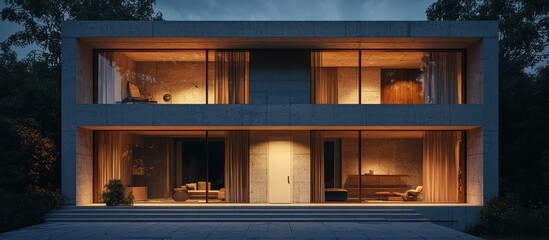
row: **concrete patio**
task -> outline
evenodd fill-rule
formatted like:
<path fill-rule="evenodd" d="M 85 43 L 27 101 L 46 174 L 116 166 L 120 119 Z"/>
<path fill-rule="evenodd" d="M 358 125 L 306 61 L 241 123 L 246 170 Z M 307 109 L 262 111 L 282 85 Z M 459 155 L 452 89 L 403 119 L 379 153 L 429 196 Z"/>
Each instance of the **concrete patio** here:
<path fill-rule="evenodd" d="M 51 239 L 172 239 L 312 239 L 440 239 L 480 239 L 473 236 L 429 222 L 412 222 L 408 223 L 398 222 L 370 222 L 366 223 L 354 222 L 332 222 L 328 223 L 318 222 L 237 222 L 175 223 L 160 222 L 156 223 L 137 223 L 127 222 L 105 223 L 83 223 L 45 223 L 1 234 L 0 239 L 40 239 L 44 240 Z"/>

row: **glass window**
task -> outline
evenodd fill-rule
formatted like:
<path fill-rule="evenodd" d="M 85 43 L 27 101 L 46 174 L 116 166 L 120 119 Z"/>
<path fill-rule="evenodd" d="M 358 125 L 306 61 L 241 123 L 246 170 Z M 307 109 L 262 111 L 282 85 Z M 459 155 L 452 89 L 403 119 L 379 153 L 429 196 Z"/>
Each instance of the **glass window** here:
<path fill-rule="evenodd" d="M 124 51 L 117 51 L 105 50 L 97 52 L 96 71 L 96 97 L 95 102 L 101 104 L 114 104 L 118 103 L 127 104 L 207 104 L 249 104 L 249 53 L 245 51 L 168 50 Z"/>
<path fill-rule="evenodd" d="M 455 51 L 415 51 L 363 50 L 361 53 L 362 71 L 361 88 L 361 103 L 366 104 L 463 104 L 462 95 L 462 53 Z"/>
<path fill-rule="evenodd" d="M 360 51 L 350 50 L 324 50 L 311 52 L 311 103 L 316 104 L 448 104 L 463 104 L 463 72 L 462 65 L 463 55 L 461 51 L 439 51 L 365 50 Z"/>
<path fill-rule="evenodd" d="M 359 104 L 358 91 L 359 86 L 358 79 L 358 70 L 359 51 L 355 50 L 336 50 L 334 51 L 314 51 L 311 55 L 311 65 L 312 69 L 311 76 L 311 96 L 313 104 Z"/>
<path fill-rule="evenodd" d="M 245 51 L 208 51 L 208 104 L 249 104 L 249 52 Z"/>

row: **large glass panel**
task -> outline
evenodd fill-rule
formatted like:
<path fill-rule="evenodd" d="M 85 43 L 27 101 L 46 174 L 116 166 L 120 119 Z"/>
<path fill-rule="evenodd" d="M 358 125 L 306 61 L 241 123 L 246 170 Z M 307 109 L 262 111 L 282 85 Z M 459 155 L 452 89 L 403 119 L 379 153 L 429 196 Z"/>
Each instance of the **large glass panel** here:
<path fill-rule="evenodd" d="M 359 104 L 359 95 L 358 91 L 359 87 L 358 77 L 359 73 L 358 65 L 359 59 L 359 50 L 324 50 L 320 51 L 313 51 L 311 54 L 311 99 L 313 104 Z"/>
<path fill-rule="evenodd" d="M 208 104 L 249 104 L 249 52 L 245 51 L 231 51 L 209 50 L 208 53 Z"/>
<path fill-rule="evenodd" d="M 206 102 L 205 94 L 206 88 L 205 83 L 206 75 L 205 50 L 184 50 L 172 51 L 162 50 L 154 51 L 100 51 L 97 55 L 97 103 L 107 104 L 116 103 L 147 103 L 170 104 L 198 104 Z"/>
<path fill-rule="evenodd" d="M 362 50 L 361 53 L 361 104 L 459 104 L 463 103 L 462 82 L 462 52 L 458 51 L 412 51 L 390 50 Z"/>
<path fill-rule="evenodd" d="M 173 147 L 171 138 L 161 134 L 150 135 L 145 132 L 133 131 L 94 131 L 94 138 L 94 202 L 102 202 L 101 193 L 105 184 L 112 179 L 120 179 L 126 188 L 128 194 L 131 192 L 134 196 L 134 202 L 166 200 L 172 197 L 171 187 L 173 182 L 172 178 L 175 165 L 180 164 L 175 161 L 172 153 Z M 180 179 L 182 175 L 178 175 Z"/>
<path fill-rule="evenodd" d="M 101 193 L 105 184 L 112 179 L 120 179 L 126 187 L 127 193 L 133 193 L 135 197 L 135 202 L 165 202 L 192 203 L 221 202 L 234 202 L 245 203 L 249 202 L 249 131 L 141 131 L 94 131 L 94 202 L 102 202 Z"/>
<path fill-rule="evenodd" d="M 206 104 L 249 104 L 249 53 L 245 51 L 187 50 L 108 51 L 97 51 L 96 74 L 96 98 L 94 102 L 102 104 L 110 104 L 119 103 L 128 104 L 132 103 L 149 104 Z"/>
<path fill-rule="evenodd" d="M 464 202 L 465 191 L 464 176 L 464 156 L 463 135 L 462 131 L 364 131 L 361 133 L 362 139 L 361 153 L 362 193 L 362 200 L 366 202 L 400 202 L 404 201 L 421 202 Z"/>
<path fill-rule="evenodd" d="M 358 202 L 360 189 L 359 178 L 358 158 L 359 154 L 358 141 L 358 131 L 311 131 L 311 170 L 312 202 Z"/>

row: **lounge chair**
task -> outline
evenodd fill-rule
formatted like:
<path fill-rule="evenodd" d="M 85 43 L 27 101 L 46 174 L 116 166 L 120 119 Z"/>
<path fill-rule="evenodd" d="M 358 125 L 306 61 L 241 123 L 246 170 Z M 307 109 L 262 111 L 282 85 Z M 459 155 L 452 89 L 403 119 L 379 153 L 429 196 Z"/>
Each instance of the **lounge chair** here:
<path fill-rule="evenodd" d="M 421 193 L 423 189 L 423 186 L 417 186 L 416 189 L 411 189 L 404 192 L 405 193 L 393 192 L 394 197 L 395 196 L 399 196 L 402 197 L 404 201 L 417 201 L 417 198 Z"/>
<path fill-rule="evenodd" d="M 141 94 L 138 86 L 130 82 L 127 82 L 127 94 L 128 96 L 124 99 L 123 99 L 121 103 L 124 104 L 131 102 L 132 103 L 156 103 L 156 101 L 152 101 L 148 98 L 142 96 Z"/>

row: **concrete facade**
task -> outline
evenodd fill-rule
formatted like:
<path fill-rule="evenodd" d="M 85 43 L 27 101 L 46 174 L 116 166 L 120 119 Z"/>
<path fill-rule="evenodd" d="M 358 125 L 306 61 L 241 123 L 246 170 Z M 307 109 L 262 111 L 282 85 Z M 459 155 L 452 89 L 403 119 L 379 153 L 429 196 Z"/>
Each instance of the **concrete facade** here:
<path fill-rule="evenodd" d="M 243 22 L 237 21 L 219 22 L 215 21 L 201 22 L 124 22 L 126 21 L 63 22 L 62 32 L 62 191 L 69 205 L 81 205 L 91 202 L 93 130 L 220 130 L 227 129 L 262 130 L 251 134 L 251 187 L 257 186 L 256 191 L 261 191 L 262 182 L 254 173 L 263 169 L 258 160 L 263 155 L 254 146 L 253 141 L 260 142 L 265 130 L 284 130 L 298 143 L 308 144 L 308 130 L 342 129 L 347 130 L 463 130 L 467 132 L 467 204 L 424 208 L 428 215 L 441 221 L 458 221 L 457 227 L 475 222 L 480 205 L 498 195 L 498 22 L 485 21 L 459 22 L 363 22 L 350 21 L 296 22 L 272 21 Z M 128 105 L 112 104 L 93 104 L 94 51 L 97 49 L 245 49 L 250 51 L 250 65 L 265 66 L 270 62 L 265 58 L 292 55 L 292 61 L 280 62 L 273 67 L 287 68 L 296 65 L 295 70 L 283 76 L 271 76 L 269 69 L 256 67 L 250 73 L 250 104 L 236 105 L 181 104 L 177 105 L 145 104 Z M 310 86 L 308 81 L 310 64 L 297 65 L 300 59 L 308 59 L 307 49 L 460 49 L 466 52 L 465 104 L 405 105 L 361 104 L 323 105 L 310 104 Z M 310 179 L 294 179 L 294 191 L 304 192 L 303 198 L 294 196 L 293 202 L 307 202 Z M 295 150 L 293 171 L 307 171 L 306 159 L 309 153 Z M 264 202 L 263 192 L 251 192 L 251 202 Z M 378 102 L 377 97 L 362 102 Z"/>

